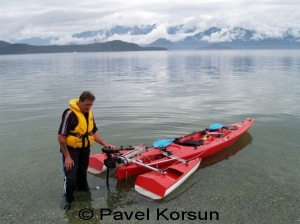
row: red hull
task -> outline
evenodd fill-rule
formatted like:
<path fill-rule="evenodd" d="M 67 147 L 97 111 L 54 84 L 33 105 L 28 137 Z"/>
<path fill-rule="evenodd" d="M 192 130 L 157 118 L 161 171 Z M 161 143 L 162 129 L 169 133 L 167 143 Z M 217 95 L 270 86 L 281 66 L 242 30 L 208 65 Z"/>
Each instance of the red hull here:
<path fill-rule="evenodd" d="M 165 170 L 165 174 L 160 173 L 156 171 L 152 171 L 138 176 L 135 183 L 135 190 L 141 194 L 154 199 L 160 199 L 166 196 L 174 190 L 190 176 L 199 166 L 201 159 L 197 159 L 191 160 L 187 163 L 178 163 L 166 169 Z"/>
<path fill-rule="evenodd" d="M 246 119 L 246 120 L 236 123 L 227 126 L 227 128 L 221 128 L 213 132 L 209 132 L 209 135 L 203 133 L 205 132 L 199 132 L 190 134 L 179 139 L 180 143 L 183 143 L 187 141 L 197 141 L 202 140 L 204 145 L 194 146 L 188 146 L 173 142 L 164 149 L 166 151 L 172 155 L 186 160 L 190 160 L 198 158 L 204 158 L 212 155 L 226 148 L 232 144 L 243 134 L 249 130 L 253 123 L 255 119 Z M 159 169 L 166 169 L 171 166 L 179 162 L 175 159 L 173 159 L 168 156 L 166 156 L 162 150 L 153 147 L 148 149 L 144 152 L 139 155 L 134 157 L 134 160 L 138 161 L 148 166 Z M 124 179 L 131 176 L 136 176 L 148 172 L 149 170 L 148 168 L 135 163 L 129 163 L 127 164 L 122 164 L 119 168 L 115 169 L 116 175 L 118 179 Z"/>

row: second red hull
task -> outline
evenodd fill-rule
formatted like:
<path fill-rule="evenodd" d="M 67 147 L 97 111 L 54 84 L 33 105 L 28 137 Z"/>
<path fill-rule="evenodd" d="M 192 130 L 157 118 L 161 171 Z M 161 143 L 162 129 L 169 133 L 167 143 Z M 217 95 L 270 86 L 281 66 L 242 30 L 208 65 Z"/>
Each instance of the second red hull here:
<path fill-rule="evenodd" d="M 164 154 L 167 152 L 173 156 L 187 160 L 191 160 L 197 158 L 205 158 L 214 154 L 226 148 L 232 144 L 243 134 L 249 130 L 255 119 L 246 119 L 246 120 L 236 123 L 227 126 L 227 129 L 222 129 L 211 132 L 211 134 L 205 136 L 200 133 L 193 133 L 189 135 L 181 137 L 181 141 L 194 141 L 203 140 L 203 144 L 198 146 L 188 146 L 180 144 L 174 142 L 167 146 L 164 150 L 156 148 L 150 148 L 145 151 L 139 155 L 134 157 L 134 160 L 139 161 L 148 166 L 159 169 L 165 169 L 179 161 Z M 149 170 L 148 168 L 132 162 L 127 164 L 123 164 L 115 170 L 118 179 L 126 179 L 127 177 L 136 176 L 148 172 Z"/>

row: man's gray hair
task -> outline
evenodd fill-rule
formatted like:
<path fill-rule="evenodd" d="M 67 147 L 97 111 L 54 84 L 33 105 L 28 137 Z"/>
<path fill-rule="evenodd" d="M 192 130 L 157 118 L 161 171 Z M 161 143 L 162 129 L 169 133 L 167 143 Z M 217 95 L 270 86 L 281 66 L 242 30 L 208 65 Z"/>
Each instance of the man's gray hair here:
<path fill-rule="evenodd" d="M 82 92 L 82 93 L 79 98 L 80 101 L 82 102 L 86 100 L 90 100 L 93 101 L 95 100 L 95 96 L 89 91 L 86 91 Z"/>

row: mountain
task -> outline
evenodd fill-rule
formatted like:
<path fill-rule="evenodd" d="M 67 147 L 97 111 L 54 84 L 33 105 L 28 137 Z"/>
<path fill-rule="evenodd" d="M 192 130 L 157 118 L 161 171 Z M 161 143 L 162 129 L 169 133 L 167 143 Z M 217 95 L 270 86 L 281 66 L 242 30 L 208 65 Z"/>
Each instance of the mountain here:
<path fill-rule="evenodd" d="M 20 40 L 18 43 L 22 44 L 35 45 L 39 46 L 44 45 L 50 45 L 51 41 L 54 40 L 58 40 L 58 38 L 48 38 L 32 37 L 34 38 L 29 38 Z"/>
<path fill-rule="evenodd" d="M 155 27 L 157 25 L 153 24 L 155 25 L 149 25 L 140 27 L 136 26 L 130 27 L 118 26 L 111 28 L 113 29 L 109 29 L 94 31 L 89 31 L 78 33 L 72 35 L 73 38 L 90 38 L 102 36 L 106 38 L 106 39 L 113 36 L 114 35 L 123 35 L 127 34 L 134 35 L 142 35 L 150 33 Z"/>
<path fill-rule="evenodd" d="M 194 49 L 192 50 L 201 49 L 300 49 L 300 38 L 297 38 L 289 34 L 289 31 L 285 32 L 282 38 L 272 38 L 262 35 L 258 35 L 255 31 L 247 30 L 239 27 L 231 28 L 233 29 L 226 28 L 222 28 L 212 27 L 202 32 L 200 32 L 195 35 L 189 36 L 179 41 L 170 43 L 165 44 L 156 41 L 145 46 L 150 46 L 154 47 L 157 46 L 164 47 L 170 50 L 183 49 Z"/>
<path fill-rule="evenodd" d="M 156 40 L 145 43 L 140 46 L 149 47 L 163 47 L 170 50 L 193 49 L 193 50 L 206 48 L 213 45 L 215 49 L 219 48 L 246 49 L 258 49 L 262 48 L 271 49 L 279 49 L 281 48 L 300 49 L 300 31 L 298 31 L 287 29 L 286 32 L 276 37 L 269 36 L 254 30 L 249 30 L 242 27 L 212 27 L 201 32 L 197 32 L 197 28 L 188 28 L 183 24 L 176 26 L 160 26 L 156 24 L 151 25 L 137 26 L 127 27 L 129 26 L 116 26 L 110 29 L 105 29 L 93 31 L 89 31 L 73 34 L 68 43 L 63 43 L 69 45 L 75 45 L 79 43 L 102 43 L 112 39 L 117 39 L 123 41 L 129 39 L 133 40 L 146 39 L 153 40 L 154 35 L 158 36 Z M 55 42 L 59 43 L 62 42 L 58 37 L 46 38 L 33 37 L 28 39 L 21 40 L 20 43 L 24 43 L 32 45 L 48 45 Z M 145 38 L 148 34 L 151 38 Z M 160 32 L 164 37 L 160 36 Z M 170 41 L 175 39 L 178 41 Z"/>
<path fill-rule="evenodd" d="M 148 45 L 146 46 L 151 47 L 157 47 L 172 48 L 170 49 L 174 48 L 174 44 L 170 41 L 164 38 L 161 38 L 155 41 L 156 42 L 151 43 Z"/>
<path fill-rule="evenodd" d="M 3 41 L 0 40 L 0 48 L 3 47 L 5 47 L 11 45 L 10 43 Z"/>
<path fill-rule="evenodd" d="M 59 53 L 82 52 L 99 52 L 122 51 L 150 51 L 167 50 L 164 48 L 146 47 L 142 47 L 136 44 L 123 42 L 124 41 L 110 41 L 110 42 L 90 44 L 84 45 L 56 45 L 40 46 L 36 46 L 24 44 L 12 44 L 5 47 L 0 48 L 0 55 L 7 54 L 25 54 L 46 53 Z"/>

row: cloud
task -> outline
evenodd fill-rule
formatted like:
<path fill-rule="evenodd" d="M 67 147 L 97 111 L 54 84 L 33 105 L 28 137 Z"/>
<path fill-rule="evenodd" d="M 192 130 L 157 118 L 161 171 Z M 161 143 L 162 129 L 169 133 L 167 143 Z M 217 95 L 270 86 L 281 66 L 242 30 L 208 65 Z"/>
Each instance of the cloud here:
<path fill-rule="evenodd" d="M 89 31 L 112 28 L 117 25 L 126 26 L 137 26 L 157 24 L 157 28 L 147 35 L 141 35 L 133 36 L 128 34 L 120 36 L 114 36 L 109 39 L 119 38 L 125 41 L 140 43 L 153 42 L 158 37 L 163 37 L 172 41 L 177 41 L 186 37 L 185 31 L 193 29 L 199 32 L 203 31 L 213 26 L 223 28 L 221 33 L 208 37 L 212 41 L 228 41 L 241 36 L 237 33 L 233 34 L 226 33 L 226 29 L 232 29 L 235 27 L 242 27 L 245 29 L 254 30 L 258 33 L 254 38 L 275 37 L 282 37 L 288 31 L 292 35 L 299 37 L 300 23 L 300 4 L 298 0 L 288 0 L 284 1 L 276 0 L 266 0 L 262 1 L 256 0 L 242 0 L 238 1 L 230 0 L 188 1 L 171 0 L 167 1 L 160 1 L 156 0 L 152 1 L 122 1 L 118 0 L 102 1 L 88 0 L 84 1 L 70 0 L 61 1 L 55 0 L 32 0 L 14 1 L 0 0 L 0 40 L 4 40 L 10 42 L 17 42 L 18 40 L 33 37 L 60 37 L 56 43 L 65 43 L 69 40 L 76 42 L 90 42 L 94 39 L 79 40 L 78 38 L 72 38 L 72 34 Z M 167 32 L 168 27 L 180 25 L 184 24 L 181 31 L 174 35 L 168 35 Z M 103 39 L 102 35 L 94 37 L 99 40 Z"/>

